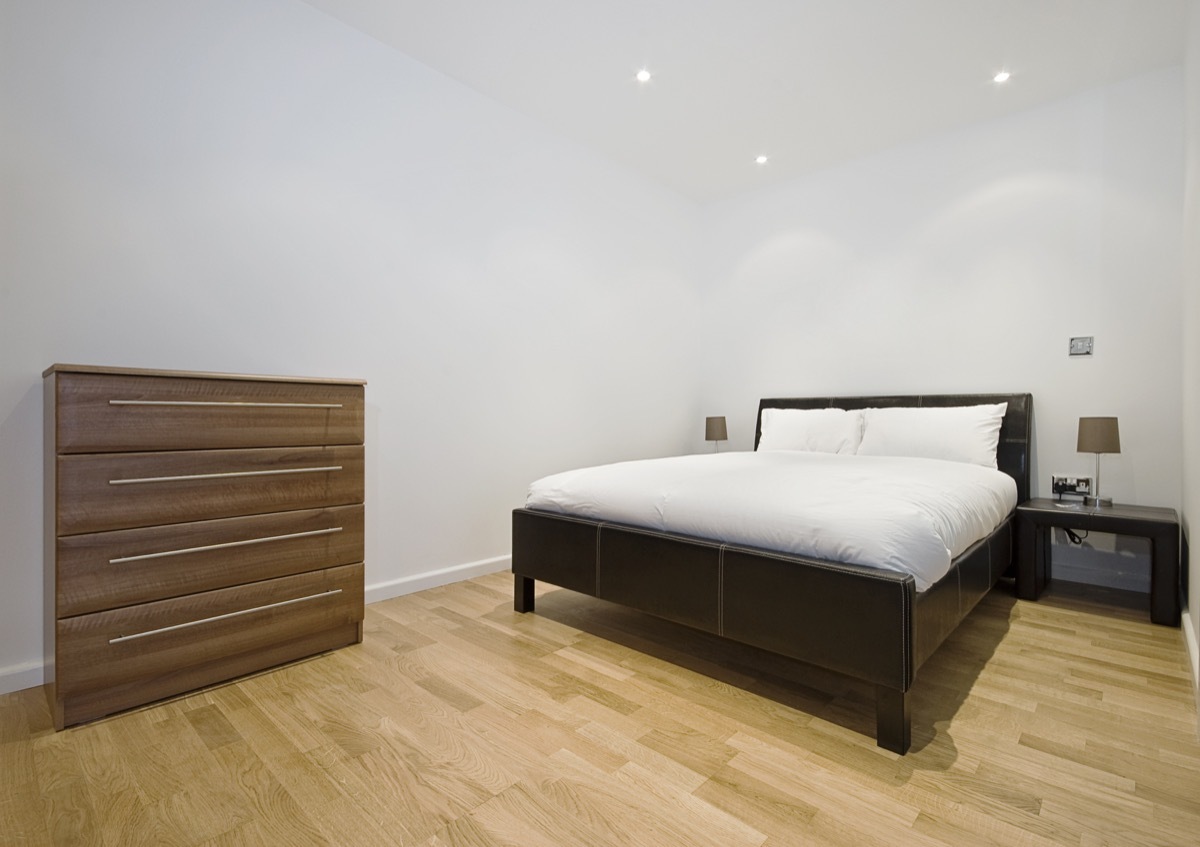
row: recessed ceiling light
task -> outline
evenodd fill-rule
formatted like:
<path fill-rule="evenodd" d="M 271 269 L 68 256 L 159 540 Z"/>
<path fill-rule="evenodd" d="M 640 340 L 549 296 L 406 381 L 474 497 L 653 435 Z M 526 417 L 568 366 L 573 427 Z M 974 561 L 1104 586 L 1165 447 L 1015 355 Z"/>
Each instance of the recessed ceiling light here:
<path fill-rule="evenodd" d="M 636 78 L 639 83 L 645 83 L 649 82 L 651 78 L 651 74 L 647 69 L 643 68 L 636 73 Z"/>
<path fill-rule="evenodd" d="M 994 82 L 999 83 L 1003 83 L 1009 80 L 1011 75 L 1009 71 L 1005 70 L 1001 70 L 1000 72 L 996 73 L 993 78 Z"/>
<path fill-rule="evenodd" d="M 759 165 L 765 165 L 768 161 L 768 156 L 764 155 L 758 155 L 755 159 L 755 163 Z"/>

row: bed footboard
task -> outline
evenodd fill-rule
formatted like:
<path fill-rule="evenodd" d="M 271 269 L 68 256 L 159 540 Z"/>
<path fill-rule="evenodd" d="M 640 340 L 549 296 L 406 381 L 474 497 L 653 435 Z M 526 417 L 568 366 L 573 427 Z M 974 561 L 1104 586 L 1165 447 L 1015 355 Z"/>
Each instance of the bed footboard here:
<path fill-rule="evenodd" d="M 534 580 L 548 582 L 873 683 L 877 691 L 878 744 L 899 753 L 907 752 L 910 737 L 907 695 L 913 677 L 912 622 L 915 587 L 910 575 L 777 554 L 608 523 L 519 509 L 513 515 L 514 608 L 520 612 L 534 611 Z"/>
<path fill-rule="evenodd" d="M 911 745 L 910 689 L 916 672 L 1007 569 L 1012 557 L 1011 518 L 959 557 L 948 574 L 919 596 L 911 575 L 741 547 L 610 523 L 518 508 L 513 514 L 514 610 L 534 612 L 536 579 L 633 608 L 697 629 L 847 675 L 875 685 L 877 745 L 903 755 Z"/>

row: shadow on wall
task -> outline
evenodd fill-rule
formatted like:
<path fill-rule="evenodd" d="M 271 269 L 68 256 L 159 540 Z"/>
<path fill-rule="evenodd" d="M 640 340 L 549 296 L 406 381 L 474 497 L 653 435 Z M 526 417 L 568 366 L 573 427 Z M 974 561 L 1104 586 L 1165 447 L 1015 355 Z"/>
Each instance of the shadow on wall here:
<path fill-rule="evenodd" d="M 23 373 L 21 392 L 4 393 L 0 402 L 14 401 L 12 406 L 0 409 L 0 520 L 0 538 L 4 538 L 4 552 L 0 560 L 5 589 L 0 594 L 0 692 L 13 691 L 42 684 L 43 637 L 42 484 L 42 387 L 40 373 L 32 372 L 26 379 Z"/>
<path fill-rule="evenodd" d="M 1118 536 L 1097 532 L 1085 533 L 1081 544 L 1072 543 L 1064 530 L 1055 529 L 1051 550 L 1051 578 L 1070 582 L 1087 584 L 1149 594 L 1151 585 L 1151 542 L 1145 538 Z"/>

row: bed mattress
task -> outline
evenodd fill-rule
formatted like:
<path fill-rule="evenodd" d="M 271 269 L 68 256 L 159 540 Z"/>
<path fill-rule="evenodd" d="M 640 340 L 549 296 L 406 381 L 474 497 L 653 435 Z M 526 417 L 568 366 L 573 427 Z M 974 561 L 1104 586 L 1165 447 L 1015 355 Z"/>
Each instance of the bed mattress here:
<path fill-rule="evenodd" d="M 952 559 L 999 526 L 1017 504 L 1016 482 L 1005 473 L 976 465 L 943 460 L 781 451 L 708 454 L 644 460 L 579 469 L 544 477 L 532 484 L 525 505 L 531 509 L 612 522 L 826 560 L 872 566 L 913 574 L 918 592 L 928 588 L 949 570 Z"/>

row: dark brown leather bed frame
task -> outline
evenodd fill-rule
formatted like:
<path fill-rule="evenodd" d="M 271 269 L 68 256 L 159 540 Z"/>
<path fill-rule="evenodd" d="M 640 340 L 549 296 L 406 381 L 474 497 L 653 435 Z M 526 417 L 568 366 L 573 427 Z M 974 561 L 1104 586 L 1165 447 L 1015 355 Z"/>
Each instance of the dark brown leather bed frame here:
<path fill-rule="evenodd" d="M 752 548 L 612 523 L 517 508 L 513 515 L 513 558 L 515 610 L 533 612 L 535 580 L 541 580 L 863 680 L 876 686 L 877 745 L 902 755 L 911 745 L 911 721 L 908 695 L 918 669 L 1009 568 L 1014 547 L 1011 515 L 992 533 L 959 556 L 946 576 L 918 595 L 912 575 Z M 1019 503 L 1029 496 L 1032 397 L 1028 394 L 939 395 L 763 399 L 760 403 L 757 448 L 763 408 L 856 408 L 910 406 L 953 406 L 1008 402 L 997 454 L 998 467 L 1016 479 Z"/>

